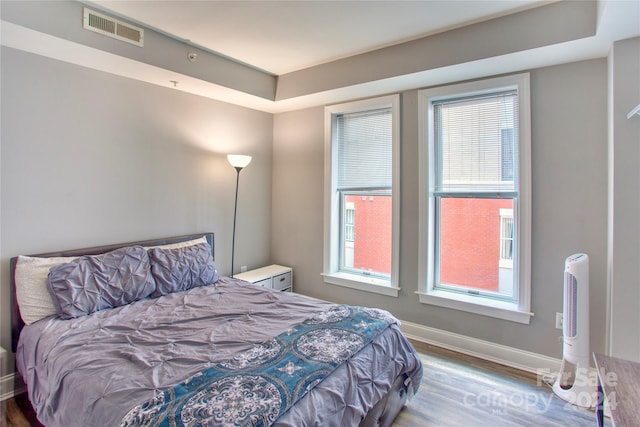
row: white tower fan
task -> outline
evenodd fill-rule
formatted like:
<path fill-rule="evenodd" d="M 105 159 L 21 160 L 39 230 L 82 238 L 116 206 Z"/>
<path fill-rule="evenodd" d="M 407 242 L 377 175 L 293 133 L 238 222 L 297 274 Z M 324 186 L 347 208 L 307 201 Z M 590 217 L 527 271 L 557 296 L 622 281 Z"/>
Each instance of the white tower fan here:
<path fill-rule="evenodd" d="M 589 374 L 590 363 L 589 338 L 589 262 L 587 254 L 579 253 L 570 256 L 565 260 L 564 283 L 563 324 L 563 358 L 559 374 L 552 387 L 554 393 L 562 399 L 572 404 L 584 407 L 590 407 L 595 406 L 595 385 Z"/>

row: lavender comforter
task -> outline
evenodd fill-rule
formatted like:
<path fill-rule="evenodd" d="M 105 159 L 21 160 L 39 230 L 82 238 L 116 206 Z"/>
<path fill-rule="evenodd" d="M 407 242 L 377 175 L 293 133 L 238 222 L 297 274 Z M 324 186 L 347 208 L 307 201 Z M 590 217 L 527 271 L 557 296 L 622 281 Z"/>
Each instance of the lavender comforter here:
<path fill-rule="evenodd" d="M 69 320 L 47 318 L 23 328 L 16 356 L 18 369 L 27 384 L 30 398 L 41 422 L 48 427 L 99 426 L 117 426 L 132 408 L 152 398 L 157 390 L 168 389 L 200 371 L 281 334 L 316 313 L 330 308 L 333 304 L 291 293 L 273 291 L 228 278 L 221 278 L 216 284 L 167 295 L 156 299 L 147 299 L 124 306 Z M 308 393 L 273 424 L 279 426 L 356 426 L 376 402 L 389 391 L 396 377 L 405 373 L 413 380 L 412 385 L 416 391 L 423 373 L 420 361 L 413 348 L 395 325 L 390 325 L 385 331 Z"/>

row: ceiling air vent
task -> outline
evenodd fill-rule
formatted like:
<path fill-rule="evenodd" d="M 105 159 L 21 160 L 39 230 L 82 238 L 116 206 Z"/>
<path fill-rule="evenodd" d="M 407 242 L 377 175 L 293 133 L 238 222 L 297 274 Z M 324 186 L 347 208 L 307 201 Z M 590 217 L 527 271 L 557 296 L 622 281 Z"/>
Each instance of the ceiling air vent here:
<path fill-rule="evenodd" d="M 142 47 L 144 39 L 144 30 L 140 28 L 86 8 L 84 8 L 83 28 L 92 31 L 126 42 Z"/>

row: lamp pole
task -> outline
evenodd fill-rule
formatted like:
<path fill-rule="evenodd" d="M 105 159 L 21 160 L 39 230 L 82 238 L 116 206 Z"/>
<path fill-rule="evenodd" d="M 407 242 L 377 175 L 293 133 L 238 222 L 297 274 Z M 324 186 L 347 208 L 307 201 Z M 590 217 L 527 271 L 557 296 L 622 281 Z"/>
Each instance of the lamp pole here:
<path fill-rule="evenodd" d="M 237 214 L 238 192 L 240 172 L 244 168 L 237 166 L 235 168 L 237 172 L 236 187 L 235 195 L 234 212 L 233 228 L 232 239 L 232 249 L 231 272 L 231 279 L 234 275 L 234 267 L 235 245 L 235 240 L 236 222 Z"/>
<path fill-rule="evenodd" d="M 239 179 L 241 170 L 248 165 L 251 161 L 252 157 L 247 155 L 240 155 L 228 154 L 227 157 L 229 163 L 235 168 L 237 173 L 236 184 L 235 198 L 234 209 L 233 228 L 232 237 L 232 248 L 231 271 L 230 277 L 233 278 L 234 274 L 235 243 L 236 224 L 237 214 L 238 197 Z"/>

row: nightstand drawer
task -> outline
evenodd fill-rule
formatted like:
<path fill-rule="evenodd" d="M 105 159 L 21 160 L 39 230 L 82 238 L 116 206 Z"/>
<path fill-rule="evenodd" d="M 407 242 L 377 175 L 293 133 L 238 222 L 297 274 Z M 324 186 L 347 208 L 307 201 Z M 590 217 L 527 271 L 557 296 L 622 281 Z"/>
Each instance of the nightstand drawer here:
<path fill-rule="evenodd" d="M 287 290 L 291 288 L 291 271 L 272 277 L 272 288 L 276 290 Z"/>
<path fill-rule="evenodd" d="M 270 278 L 266 278 L 268 279 L 261 280 L 253 283 L 256 285 L 262 286 L 267 288 L 271 288 L 272 286 L 272 279 Z"/>

